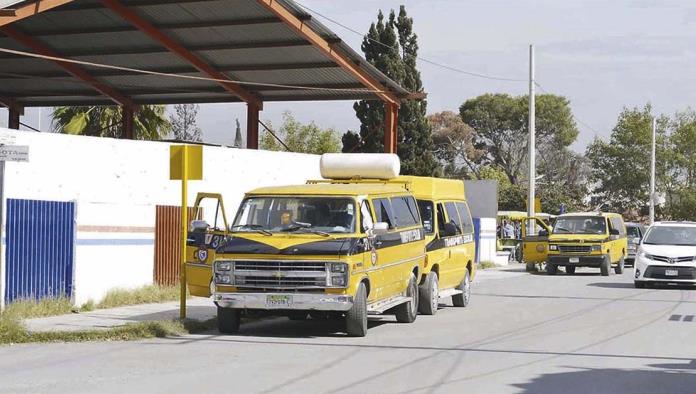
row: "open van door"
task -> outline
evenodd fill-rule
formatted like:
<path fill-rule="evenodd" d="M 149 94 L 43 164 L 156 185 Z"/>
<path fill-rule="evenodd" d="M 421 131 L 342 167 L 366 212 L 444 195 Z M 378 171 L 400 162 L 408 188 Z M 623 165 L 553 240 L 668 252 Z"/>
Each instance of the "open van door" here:
<path fill-rule="evenodd" d="M 539 217 L 528 217 L 523 219 L 521 228 L 523 248 L 522 249 L 522 259 L 525 263 L 528 271 L 533 270 L 534 264 L 546 262 L 548 254 L 548 239 L 552 229 Z M 534 233 L 529 233 L 530 222 L 533 223 Z"/>
<path fill-rule="evenodd" d="M 212 216 L 213 220 L 212 225 L 204 220 L 196 220 L 192 221 L 188 232 L 186 254 L 186 275 L 188 288 L 191 295 L 202 297 L 210 297 L 213 291 L 212 278 L 212 265 L 215 259 L 217 249 L 229 234 L 229 228 L 221 194 L 215 193 L 198 193 L 195 201 L 194 210 L 200 214 L 202 209 L 208 212 L 215 211 L 214 215 L 207 215 L 203 217 Z"/>

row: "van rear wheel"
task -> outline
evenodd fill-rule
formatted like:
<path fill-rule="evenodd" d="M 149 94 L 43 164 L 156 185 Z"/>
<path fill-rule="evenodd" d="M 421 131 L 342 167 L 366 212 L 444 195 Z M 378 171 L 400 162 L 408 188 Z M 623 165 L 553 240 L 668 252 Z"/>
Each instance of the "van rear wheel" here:
<path fill-rule="evenodd" d="M 469 271 L 468 268 L 465 272 L 465 276 L 461 283 L 457 288 L 457 290 L 461 290 L 463 292 L 461 294 L 457 294 L 452 296 L 452 302 L 455 307 L 465 307 L 469 304 L 471 296 L 471 284 Z"/>
<path fill-rule="evenodd" d="M 622 274 L 624 270 L 625 261 L 623 256 L 622 256 L 619 261 L 617 265 L 614 269 L 616 274 Z"/>
<path fill-rule="evenodd" d="M 548 275 L 556 275 L 558 267 L 557 266 L 553 264 L 547 263 L 546 266 L 546 271 Z"/>
<path fill-rule="evenodd" d="M 395 307 L 394 309 L 397 321 L 401 323 L 411 323 L 415 321 L 418 313 L 418 298 L 419 293 L 415 275 L 411 273 L 406 293 L 406 296 L 410 298 L 410 301 L 406 302 Z"/>
<path fill-rule="evenodd" d="M 575 273 L 576 269 L 576 267 L 574 266 L 566 266 L 565 268 L 566 274 L 571 275 Z"/>
<path fill-rule="evenodd" d="M 439 297 L 439 285 L 437 273 L 431 271 L 426 276 L 424 283 L 419 288 L 419 305 L 418 309 L 421 314 L 428 315 L 434 315 L 437 313 Z"/>
<path fill-rule="evenodd" d="M 353 305 L 350 310 L 346 314 L 345 319 L 346 327 L 346 331 L 349 336 L 356 337 L 364 337 L 367 333 L 367 297 L 365 285 L 364 283 L 360 283 L 356 292 Z"/>

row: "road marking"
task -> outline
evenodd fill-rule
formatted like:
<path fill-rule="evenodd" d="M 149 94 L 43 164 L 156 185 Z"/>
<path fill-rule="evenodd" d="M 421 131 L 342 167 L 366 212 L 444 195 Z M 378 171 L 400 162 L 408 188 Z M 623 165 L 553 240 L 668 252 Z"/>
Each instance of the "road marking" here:
<path fill-rule="evenodd" d="M 692 322 L 694 319 L 694 315 L 686 315 L 683 320 L 683 321 L 688 322 Z"/>
<path fill-rule="evenodd" d="M 671 315 L 669 318 L 670 321 L 680 321 L 682 316 L 683 315 L 679 315 L 675 314 L 676 315 Z"/>

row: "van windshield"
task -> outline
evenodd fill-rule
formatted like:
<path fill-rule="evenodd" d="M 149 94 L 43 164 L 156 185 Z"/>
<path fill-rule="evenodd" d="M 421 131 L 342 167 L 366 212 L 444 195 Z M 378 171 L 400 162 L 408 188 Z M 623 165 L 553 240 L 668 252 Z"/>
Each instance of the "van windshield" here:
<path fill-rule="evenodd" d="M 668 245 L 689 246 L 696 246 L 696 227 L 676 226 L 655 226 L 650 229 L 644 240 L 644 244 Z"/>
<path fill-rule="evenodd" d="M 239 232 L 256 232 L 261 231 L 277 233 L 281 232 L 348 233 L 353 233 L 355 229 L 355 204 L 353 199 L 332 197 L 288 197 L 261 196 L 246 198 L 241 205 L 232 227 L 232 231 Z"/>
<path fill-rule="evenodd" d="M 560 234 L 568 233 L 569 234 L 606 234 L 606 222 L 604 217 L 590 216 L 570 216 L 568 217 L 558 217 L 554 225 L 553 233 Z"/>

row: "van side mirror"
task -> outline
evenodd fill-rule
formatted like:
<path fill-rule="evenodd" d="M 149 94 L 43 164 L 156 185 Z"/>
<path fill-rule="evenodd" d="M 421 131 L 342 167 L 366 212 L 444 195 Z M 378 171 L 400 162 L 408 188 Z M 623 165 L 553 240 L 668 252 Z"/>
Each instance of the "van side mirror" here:
<path fill-rule="evenodd" d="M 448 223 L 444 223 L 444 227 L 442 236 L 447 236 L 445 237 L 457 235 L 457 228 L 455 224 L 451 222 L 446 222 Z"/>
<path fill-rule="evenodd" d="M 620 231 L 617 229 L 610 229 L 610 235 L 620 235 Z"/>
<path fill-rule="evenodd" d="M 541 229 L 538 234 L 538 236 L 548 236 L 549 234 L 549 232 L 545 229 Z"/>
<path fill-rule="evenodd" d="M 202 220 L 194 220 L 192 221 L 191 221 L 189 230 L 192 232 L 205 232 L 209 230 L 210 226 L 206 221 Z"/>
<path fill-rule="evenodd" d="M 370 235 L 373 236 L 377 236 L 386 234 L 388 231 L 389 227 L 388 223 L 384 222 L 376 222 L 378 223 L 374 223 L 372 227 L 369 231 Z"/>

